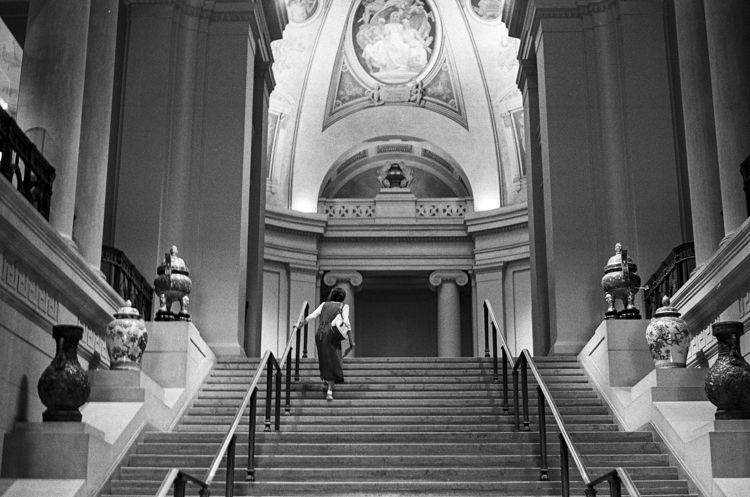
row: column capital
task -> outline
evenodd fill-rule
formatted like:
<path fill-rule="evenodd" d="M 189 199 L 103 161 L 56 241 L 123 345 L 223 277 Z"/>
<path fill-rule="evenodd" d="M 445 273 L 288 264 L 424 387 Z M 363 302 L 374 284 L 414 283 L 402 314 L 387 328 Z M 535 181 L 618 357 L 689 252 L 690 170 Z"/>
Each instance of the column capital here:
<path fill-rule="evenodd" d="M 461 271 L 436 271 L 430 274 L 429 279 L 430 284 L 435 287 L 438 287 L 445 282 L 452 281 L 456 283 L 456 285 L 461 286 L 468 284 L 469 278 L 465 272 Z"/>
<path fill-rule="evenodd" d="M 361 286 L 363 281 L 362 275 L 356 271 L 330 271 L 324 275 L 323 282 L 328 286 L 334 286 L 341 282 L 350 283 L 354 288 Z"/>

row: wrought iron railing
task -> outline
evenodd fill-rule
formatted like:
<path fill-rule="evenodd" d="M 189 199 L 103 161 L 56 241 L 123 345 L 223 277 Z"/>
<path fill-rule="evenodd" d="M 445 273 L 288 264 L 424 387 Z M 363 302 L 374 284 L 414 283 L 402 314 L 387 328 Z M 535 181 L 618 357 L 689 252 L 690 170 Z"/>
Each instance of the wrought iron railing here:
<path fill-rule="evenodd" d="M 0 171 L 36 209 L 45 219 L 49 219 L 53 183 L 56 174 L 54 169 L 20 128 L 15 121 L 4 109 L 0 108 Z"/>
<path fill-rule="evenodd" d="M 274 431 L 280 431 L 281 389 L 283 371 L 286 370 L 286 400 L 285 411 L 288 416 L 291 411 L 291 353 L 295 350 L 295 382 L 299 382 L 299 369 L 301 333 L 304 333 L 304 357 L 306 357 L 308 328 L 306 320 L 309 310 L 309 304 L 304 301 L 297 321 L 291 332 L 284 352 L 278 362 L 270 350 L 264 354 L 248 389 L 203 479 L 192 476 L 177 468 L 170 469 L 156 493 L 156 497 L 166 497 L 170 488 L 174 487 L 174 497 L 185 497 L 187 484 L 192 483 L 199 488 L 198 493 L 200 497 L 208 497 L 210 487 L 222 461 L 226 458 L 225 497 L 234 497 L 235 459 L 238 427 L 245 412 L 249 405 L 249 425 L 248 429 L 249 441 L 246 481 L 255 481 L 255 441 L 257 414 L 257 403 L 258 385 L 265 371 L 267 379 L 265 414 L 265 431 L 271 431 L 271 407 L 273 402 L 275 408 Z M 275 372 L 275 404 L 273 397 L 273 389 L 274 370 Z"/>
<path fill-rule="evenodd" d="M 747 214 L 750 218 L 750 155 L 740 165 L 740 172 L 742 176 L 743 180 L 743 187 L 745 194 Z"/>
<path fill-rule="evenodd" d="M 508 375 L 509 367 L 512 372 L 515 368 L 515 364 L 502 332 L 499 333 L 500 328 L 494 313 L 490 302 L 486 299 L 483 306 L 484 310 L 485 350 L 485 357 L 490 357 L 490 350 L 489 346 L 490 342 L 490 329 L 492 330 L 493 380 L 497 383 L 499 379 L 498 370 L 498 337 L 501 343 L 501 348 L 503 379 L 503 410 L 507 413 L 509 409 L 509 398 Z M 518 398 L 518 392 L 515 392 L 514 400 Z"/>
<path fill-rule="evenodd" d="M 609 482 L 609 496 L 614 497 L 622 497 L 621 488 L 623 483 L 631 497 L 641 497 L 628 473 L 624 468 L 618 467 L 596 478 L 592 477 L 580 453 L 576 447 L 557 407 L 549 391 L 528 350 L 524 349 L 515 364 L 513 372 L 515 398 L 518 399 L 519 385 L 519 376 L 518 372 L 520 368 L 522 408 L 523 420 L 520 416 L 518 402 L 514 402 L 514 415 L 515 431 L 530 431 L 528 375 L 526 368 L 530 369 L 537 382 L 539 437 L 541 459 L 540 468 L 540 480 L 548 480 L 547 438 L 546 419 L 546 406 L 547 404 L 559 429 L 561 476 L 561 497 L 570 497 L 570 481 L 569 456 L 572 457 L 584 483 L 586 497 L 595 497 L 597 493 L 596 486 L 605 481 Z"/>
<path fill-rule="evenodd" d="M 655 311 L 660 307 L 664 296 L 671 297 L 680 287 L 686 283 L 695 267 L 695 251 L 693 242 L 689 242 L 674 248 L 667 258 L 662 262 L 657 270 L 647 282 L 644 292 L 645 319 L 650 319 Z"/>
<path fill-rule="evenodd" d="M 143 277 L 136 267 L 121 250 L 108 246 L 102 246 L 101 269 L 107 281 L 123 299 L 130 300 L 133 307 L 139 310 L 145 321 L 150 321 L 152 315 L 154 290 L 147 280 Z"/>

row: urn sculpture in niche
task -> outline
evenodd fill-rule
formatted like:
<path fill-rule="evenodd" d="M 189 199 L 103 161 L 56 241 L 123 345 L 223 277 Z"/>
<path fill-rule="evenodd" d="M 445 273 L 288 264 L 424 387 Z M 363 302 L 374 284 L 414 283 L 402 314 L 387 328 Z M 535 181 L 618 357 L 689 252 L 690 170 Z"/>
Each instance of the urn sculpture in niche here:
<path fill-rule="evenodd" d="M 38 382 L 37 388 L 40 400 L 48 408 L 42 413 L 43 421 L 69 421 L 80 422 L 82 418 L 79 408 L 89 399 L 91 387 L 87 372 L 79 364 L 77 354 L 78 344 L 83 335 L 83 329 L 78 326 L 61 325 L 53 327 L 53 337 L 56 342 L 56 354 L 51 363 L 43 372 Z"/>
<path fill-rule="evenodd" d="M 705 382 L 705 389 L 708 399 L 718 408 L 715 416 L 716 420 L 731 419 L 750 419 L 750 366 L 742 356 L 740 348 L 740 338 L 744 332 L 743 323 L 731 321 L 713 323 L 712 332 L 718 342 L 718 349 L 719 355 L 716 361 L 708 371 Z"/>
<path fill-rule="evenodd" d="M 662 305 L 655 313 L 647 328 L 646 337 L 656 368 L 685 368 L 691 338 L 687 324 L 681 317 L 677 309 L 671 306 L 669 297 L 663 296 Z"/>
<path fill-rule="evenodd" d="M 106 332 L 106 343 L 110 359 L 110 370 L 140 370 L 142 357 L 147 345 L 148 335 L 144 322 L 138 310 L 133 307 L 129 299 L 125 304 L 114 316 L 114 320 L 109 323 Z"/>
<path fill-rule="evenodd" d="M 154 281 L 154 288 L 161 304 L 155 318 L 156 321 L 168 321 L 177 320 L 190 321 L 190 315 L 188 311 L 189 295 L 192 287 L 192 283 L 189 277 L 189 272 L 182 258 L 178 257 L 177 247 L 172 246 L 169 253 L 165 253 L 165 260 L 157 269 L 157 277 Z M 174 302 L 178 302 L 180 306 L 179 312 L 175 314 L 170 310 Z"/>
<path fill-rule="evenodd" d="M 640 276 L 636 274 L 637 270 L 637 265 L 627 257 L 627 251 L 622 249 L 622 245 L 618 242 L 615 247 L 615 255 L 608 260 L 601 283 L 603 289 L 605 293 L 605 299 L 608 307 L 605 313 L 605 319 L 617 318 L 622 319 L 641 319 L 640 313 L 634 304 L 635 295 L 640 288 Z M 624 308 L 620 312 L 616 311 L 615 300 L 622 300 Z"/>

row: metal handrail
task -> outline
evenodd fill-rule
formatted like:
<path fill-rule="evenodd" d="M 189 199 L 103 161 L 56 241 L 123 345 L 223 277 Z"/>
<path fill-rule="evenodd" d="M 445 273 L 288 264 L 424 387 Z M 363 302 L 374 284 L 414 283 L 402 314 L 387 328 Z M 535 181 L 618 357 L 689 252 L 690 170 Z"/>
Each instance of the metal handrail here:
<path fill-rule="evenodd" d="M 500 341 L 500 348 L 502 353 L 503 373 L 503 410 L 507 413 L 509 409 L 508 380 L 508 366 L 511 370 L 515 370 L 515 362 L 502 333 L 497 333 L 500 328 L 489 300 L 485 300 L 484 303 L 485 357 L 490 357 L 489 341 L 490 327 L 492 331 L 493 355 L 493 380 L 496 384 L 499 380 L 498 369 L 498 336 Z M 514 399 L 518 399 L 518 392 L 514 391 Z M 518 409 L 513 409 L 516 414 Z"/>
<path fill-rule="evenodd" d="M 523 399 L 523 417 L 524 431 L 530 431 L 529 423 L 528 404 L 529 397 L 527 375 L 527 365 L 537 382 L 539 427 L 540 433 L 540 450 L 542 458 L 540 470 L 541 474 L 540 480 L 548 480 L 545 400 L 548 405 L 554 419 L 560 430 L 560 448 L 562 492 L 563 497 L 570 497 L 568 455 L 571 455 L 581 475 L 583 481 L 586 486 L 586 497 L 596 496 L 595 486 L 603 481 L 608 480 L 610 484 L 610 496 L 615 497 L 620 497 L 620 485 L 624 480 L 626 488 L 632 497 L 641 497 L 639 493 L 626 470 L 619 467 L 593 480 L 580 453 L 576 447 L 546 384 L 534 362 L 528 350 L 524 349 L 518 359 L 514 368 L 514 391 L 518 393 L 518 369 L 521 369 Z M 518 407 L 516 402 L 514 409 L 516 431 L 520 431 Z"/>
<path fill-rule="evenodd" d="M 286 366 L 287 375 L 286 414 L 290 414 L 291 370 L 291 362 L 287 360 L 292 350 L 296 348 L 296 372 L 295 381 L 299 381 L 300 335 L 301 324 L 304 319 L 305 343 L 307 338 L 307 328 L 306 319 L 309 308 L 308 302 L 304 302 L 299 317 L 290 334 L 281 362 L 277 360 L 270 350 L 265 353 L 258 366 L 252 381 L 229 427 L 223 440 L 202 480 L 188 474 L 176 468 L 171 468 L 163 480 L 155 497 L 165 497 L 174 483 L 174 497 L 184 497 L 186 484 L 190 481 L 199 486 L 199 496 L 206 497 L 210 494 L 208 490 L 225 455 L 227 459 L 227 471 L 225 493 L 226 497 L 232 497 L 234 490 L 234 466 L 237 437 L 236 432 L 246 409 L 250 404 L 248 465 L 246 480 L 254 482 L 255 427 L 258 384 L 265 370 L 267 377 L 267 391 L 265 425 L 265 431 L 271 431 L 271 405 L 273 398 L 272 381 L 274 368 L 276 372 L 276 395 L 274 431 L 280 431 L 280 412 L 282 368 Z M 293 335 L 296 335 L 296 347 L 293 347 Z"/>

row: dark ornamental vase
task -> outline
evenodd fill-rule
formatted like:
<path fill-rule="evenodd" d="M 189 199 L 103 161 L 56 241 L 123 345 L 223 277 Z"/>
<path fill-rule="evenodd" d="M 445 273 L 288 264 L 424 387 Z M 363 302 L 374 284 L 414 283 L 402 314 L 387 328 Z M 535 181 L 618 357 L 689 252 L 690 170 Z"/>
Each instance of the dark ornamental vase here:
<path fill-rule="evenodd" d="M 71 421 L 80 422 L 82 418 L 79 408 L 89 399 L 91 387 L 88 375 L 78 362 L 77 351 L 79 342 L 83 335 L 83 330 L 80 326 L 61 325 L 53 327 L 53 337 L 57 344 L 56 356 L 42 374 L 37 385 L 40 400 L 47 408 L 43 415 L 43 421 Z"/>
<path fill-rule="evenodd" d="M 120 308 L 114 316 L 116 318 L 107 326 L 106 335 L 106 343 L 110 359 L 110 370 L 140 370 L 142 357 L 147 345 L 148 335 L 144 322 L 138 310 L 132 307 L 131 301 L 127 300 L 125 307 Z"/>
<path fill-rule="evenodd" d="M 713 324 L 712 331 L 718 342 L 719 356 L 707 374 L 705 382 L 705 389 L 708 399 L 718 408 L 715 416 L 716 420 L 737 419 L 750 419 L 750 365 L 742 358 L 739 342 L 740 338 L 744 332 L 742 322 L 727 321 Z"/>
<path fill-rule="evenodd" d="M 681 317 L 677 309 L 671 306 L 669 298 L 665 295 L 662 300 L 662 306 L 655 313 L 647 328 L 646 337 L 656 368 L 685 368 L 691 337 L 687 324 Z"/>

